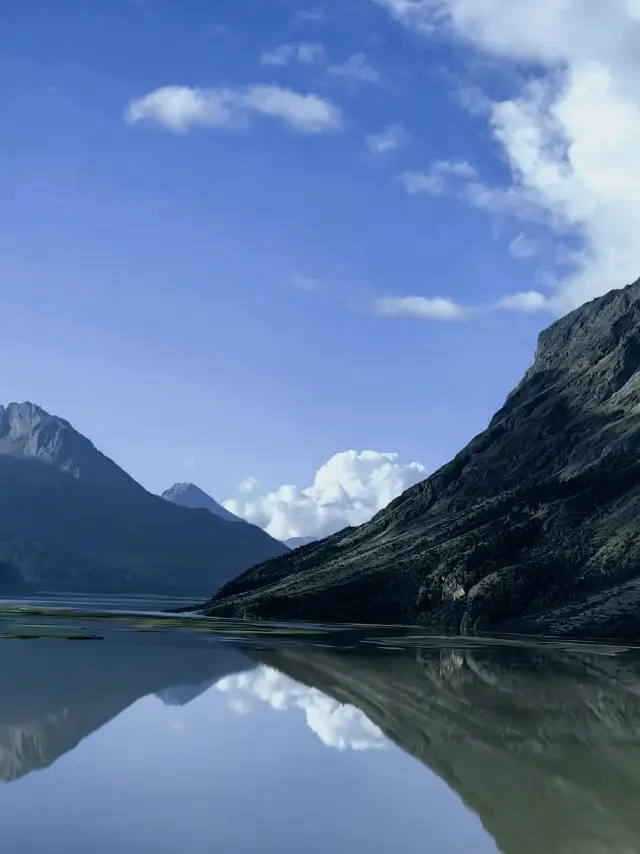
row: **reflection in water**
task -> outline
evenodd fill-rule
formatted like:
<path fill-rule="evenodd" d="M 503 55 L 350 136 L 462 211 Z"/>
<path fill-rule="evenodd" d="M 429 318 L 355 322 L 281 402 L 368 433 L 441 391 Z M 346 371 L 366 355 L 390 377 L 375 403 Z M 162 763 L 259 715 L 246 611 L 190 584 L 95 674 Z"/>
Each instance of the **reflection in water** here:
<path fill-rule="evenodd" d="M 640 849 L 640 672 L 635 662 L 621 657 L 528 648 L 423 650 L 417 657 L 359 657 L 295 650 L 262 653 L 259 658 L 295 679 L 361 709 L 392 741 L 437 773 L 477 814 L 504 854 L 589 854 L 599 852 L 630 854 Z"/>
<path fill-rule="evenodd" d="M 0 678 L 3 688 L 0 694 L 0 780 L 8 781 L 17 779 L 32 771 L 46 767 L 140 698 L 155 692 L 161 693 L 175 685 L 191 685 L 200 686 L 213 684 L 226 675 L 254 666 L 241 652 L 223 646 L 210 650 L 100 643 L 80 643 L 40 640 L 35 641 L 1 640 L 0 645 Z"/>
<path fill-rule="evenodd" d="M 378 727 L 369 720 L 362 711 L 351 705 L 342 703 L 314 688 L 298 683 L 272 668 L 263 666 L 251 671 L 225 677 L 217 685 L 218 690 L 230 695 L 229 703 L 233 711 L 240 715 L 247 715 L 251 710 L 253 701 L 258 700 L 266 703 L 273 709 L 283 711 L 297 709 L 305 714 L 307 724 L 325 745 L 341 750 L 348 749 L 359 750 L 380 749 L 388 746 L 388 741 Z"/>
<path fill-rule="evenodd" d="M 220 822 L 229 809 L 252 817 L 269 837 L 262 850 L 314 850 L 351 850 L 353 844 L 374 851 L 387 851 L 367 808 L 393 827 L 398 836 L 397 850 L 486 851 L 488 841 L 477 828 L 472 839 L 463 838 L 463 807 L 448 798 L 449 817 L 432 799 L 444 797 L 420 788 L 432 779 L 424 767 L 396 766 L 397 751 L 378 749 L 394 743 L 434 772 L 473 811 L 504 854 L 585 854 L 640 852 L 640 665 L 631 652 L 602 649 L 508 646 L 453 639 L 439 646 L 414 644 L 414 649 L 326 650 L 299 643 L 260 650 L 211 642 L 206 648 L 183 645 L 4 640 L 0 642 L 0 780 L 15 781 L 56 762 L 90 734 L 145 696 L 156 695 L 166 706 L 183 706 L 198 698 L 199 715 L 213 727 L 189 734 L 181 719 L 170 723 L 185 749 L 196 749 L 196 758 L 212 750 L 226 762 L 218 770 L 218 833 L 228 833 L 228 850 L 250 850 L 256 838 L 239 841 L 234 827 Z M 308 774 L 309 806 L 291 806 L 290 799 L 305 795 L 281 769 L 278 787 L 268 794 L 255 783 L 260 753 L 260 773 L 273 773 L 287 750 Z M 299 761 L 307 749 L 293 720 L 305 722 L 323 744 L 342 752 L 338 771 L 316 752 Z M 236 731 L 232 748 L 207 697 L 247 718 L 245 735 Z M 152 773 L 145 771 L 136 784 L 137 796 L 152 803 L 159 796 Z M 323 839 L 305 825 L 305 808 L 332 829 Z M 272 718 L 281 723 L 287 710 L 293 712 L 286 725 L 265 731 L 260 709 L 277 710 Z M 212 765 L 209 761 L 198 770 L 204 815 Z M 359 795 L 347 778 L 356 755 L 362 763 Z M 202 829 L 194 841 L 192 850 L 207 850 L 208 836 Z M 286 808 L 293 824 L 299 818 L 304 839 L 297 837 L 281 811 Z M 160 756 L 166 749 L 148 729 L 150 749 Z M 229 794 L 232 768 L 244 795 Z M 102 758 L 90 770 L 97 780 L 103 772 Z M 430 803 L 428 816 L 411 800 Z M 64 778 L 73 791 L 73 778 L 66 771 Z M 185 772 L 192 778 L 197 769 L 189 765 Z M 351 843 L 343 834 L 348 820 Z M 186 819 L 187 835 L 196 832 Z M 115 728 L 116 739 L 127 731 Z"/>

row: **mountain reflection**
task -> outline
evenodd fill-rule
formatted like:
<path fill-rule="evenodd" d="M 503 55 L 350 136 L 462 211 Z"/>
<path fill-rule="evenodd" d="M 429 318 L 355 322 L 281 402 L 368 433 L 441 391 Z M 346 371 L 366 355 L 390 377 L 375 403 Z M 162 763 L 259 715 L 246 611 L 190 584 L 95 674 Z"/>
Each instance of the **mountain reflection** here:
<path fill-rule="evenodd" d="M 133 645 L 85 642 L 3 640 L 0 644 L 0 678 L 3 688 L 0 697 L 0 780 L 11 781 L 49 765 L 139 699 L 150 694 L 157 694 L 166 702 L 184 704 L 227 675 L 255 666 L 239 651 L 223 646 L 211 649 L 186 649 L 182 647 Z"/>
<path fill-rule="evenodd" d="M 637 852 L 640 844 L 640 666 L 630 658 L 567 651 L 513 648 L 424 650 L 414 656 L 356 657 L 302 649 L 260 653 L 260 660 L 301 683 L 316 688 L 336 700 L 356 706 L 392 741 L 437 773 L 479 817 L 504 854 L 590 854 L 594 852 Z"/>

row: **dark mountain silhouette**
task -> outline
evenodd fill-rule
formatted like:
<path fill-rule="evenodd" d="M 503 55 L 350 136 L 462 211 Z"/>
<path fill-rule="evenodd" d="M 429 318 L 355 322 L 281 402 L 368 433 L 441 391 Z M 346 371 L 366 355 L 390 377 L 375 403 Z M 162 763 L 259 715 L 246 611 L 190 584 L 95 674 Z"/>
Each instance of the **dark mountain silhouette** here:
<path fill-rule="evenodd" d="M 11 781 L 48 766 L 139 699 L 154 693 L 170 692 L 171 686 L 212 685 L 226 676 L 255 666 L 242 653 L 225 645 L 205 649 L 187 648 L 181 646 L 132 644 L 125 647 L 116 643 L 93 641 L 80 642 L 39 640 L 35 642 L 5 639 L 0 644 L 0 681 L 9 688 L 0 694 L 0 780 Z"/>
<path fill-rule="evenodd" d="M 317 538 L 311 537 L 293 537 L 282 541 L 291 549 L 295 549 L 308 544 L 316 541 Z"/>
<path fill-rule="evenodd" d="M 453 460 L 418 485 L 409 488 L 369 522 L 260 565 L 226 585 L 208 606 L 209 613 L 285 619 L 422 624 L 461 633 L 499 629 L 595 636 L 638 636 L 640 625 L 640 281 L 591 302 L 554 323 L 540 335 L 534 362 L 483 433 L 474 438 Z"/>
<path fill-rule="evenodd" d="M 0 559 L 15 564 L 32 587 L 40 591 L 91 593 L 152 593 L 199 597 L 262 559 L 284 553 L 287 548 L 253 525 L 231 523 L 203 510 L 188 510 L 152 495 L 62 419 L 52 416 L 33 404 L 23 403 L 0 408 Z"/>
<path fill-rule="evenodd" d="M 20 570 L 16 567 L 10 564 L 4 562 L 0 562 L 0 598 L 27 597 L 34 593 L 33 588 L 27 583 Z"/>
<path fill-rule="evenodd" d="M 640 851 L 640 672 L 637 661 L 620 660 L 607 649 L 603 655 L 546 649 L 469 647 L 449 642 L 449 649 L 422 649 L 413 659 L 403 654 L 361 656 L 313 651 L 300 647 L 256 654 L 260 661 L 338 701 L 356 706 L 394 743 L 426 765 L 449 785 L 478 816 L 503 854 L 584 854 L 588 852 Z"/>
<path fill-rule="evenodd" d="M 161 497 L 175 504 L 192 509 L 204 509 L 208 510 L 217 516 L 230 522 L 244 522 L 246 525 L 246 520 L 240 518 L 226 509 L 205 492 L 193 483 L 177 483 L 163 492 Z"/>

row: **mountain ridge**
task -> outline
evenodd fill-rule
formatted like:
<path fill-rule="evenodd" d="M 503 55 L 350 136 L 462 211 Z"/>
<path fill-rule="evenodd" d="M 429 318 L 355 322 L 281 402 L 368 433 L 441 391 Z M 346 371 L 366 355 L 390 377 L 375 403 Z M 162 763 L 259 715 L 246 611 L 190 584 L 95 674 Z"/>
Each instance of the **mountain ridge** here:
<path fill-rule="evenodd" d="M 0 407 L 0 560 L 17 567 L 28 584 L 37 591 L 85 593 L 159 593 L 200 598 L 208 594 L 207 586 L 220 584 L 262 559 L 286 552 L 286 547 L 249 522 L 241 527 L 204 510 L 188 510 L 147 491 L 64 420 L 29 402 Z"/>
<path fill-rule="evenodd" d="M 247 523 L 245 520 L 227 510 L 207 493 L 195 484 L 190 482 L 175 483 L 161 494 L 162 498 L 175 504 L 192 509 L 205 509 L 217 516 L 229 522 Z"/>
<path fill-rule="evenodd" d="M 361 527 L 347 530 L 253 568 L 224 586 L 206 606 L 207 613 L 265 618 L 421 624 L 458 633 L 497 629 L 617 636 L 640 631 L 640 541 L 640 301 L 640 280 L 626 288 L 608 293 L 559 319 L 540 334 L 533 363 L 486 428 L 449 462 L 417 485 L 408 489 Z"/>

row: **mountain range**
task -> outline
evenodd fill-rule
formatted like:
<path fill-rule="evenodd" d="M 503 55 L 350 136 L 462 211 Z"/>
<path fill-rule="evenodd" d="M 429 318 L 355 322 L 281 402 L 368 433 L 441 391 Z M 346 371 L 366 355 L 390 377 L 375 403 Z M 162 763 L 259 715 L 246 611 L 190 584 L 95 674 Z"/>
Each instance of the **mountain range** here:
<path fill-rule="evenodd" d="M 202 599 L 223 583 L 259 561 L 288 552 L 287 547 L 253 525 L 229 521 L 202 509 L 186 509 L 147 491 L 64 420 L 27 401 L 0 408 L 0 585 L 19 585 L 40 592 L 164 594 Z"/>
<path fill-rule="evenodd" d="M 177 483 L 162 493 L 162 497 L 171 502 L 193 509 L 206 509 L 227 521 L 242 522 L 247 521 L 232 513 L 217 502 L 209 495 L 196 485 L 192 483 Z M 299 536 L 286 539 L 282 541 L 289 549 L 295 549 L 301 546 L 314 542 L 316 538 L 309 536 Z"/>
<path fill-rule="evenodd" d="M 320 621 L 418 624 L 460 634 L 495 630 L 589 636 L 636 637 L 640 628 L 640 282 L 609 293 L 564 316 L 540 334 L 533 364 L 485 429 L 449 462 L 421 483 L 408 489 L 365 524 L 267 561 L 227 583 L 205 607 L 207 614 Z"/>

